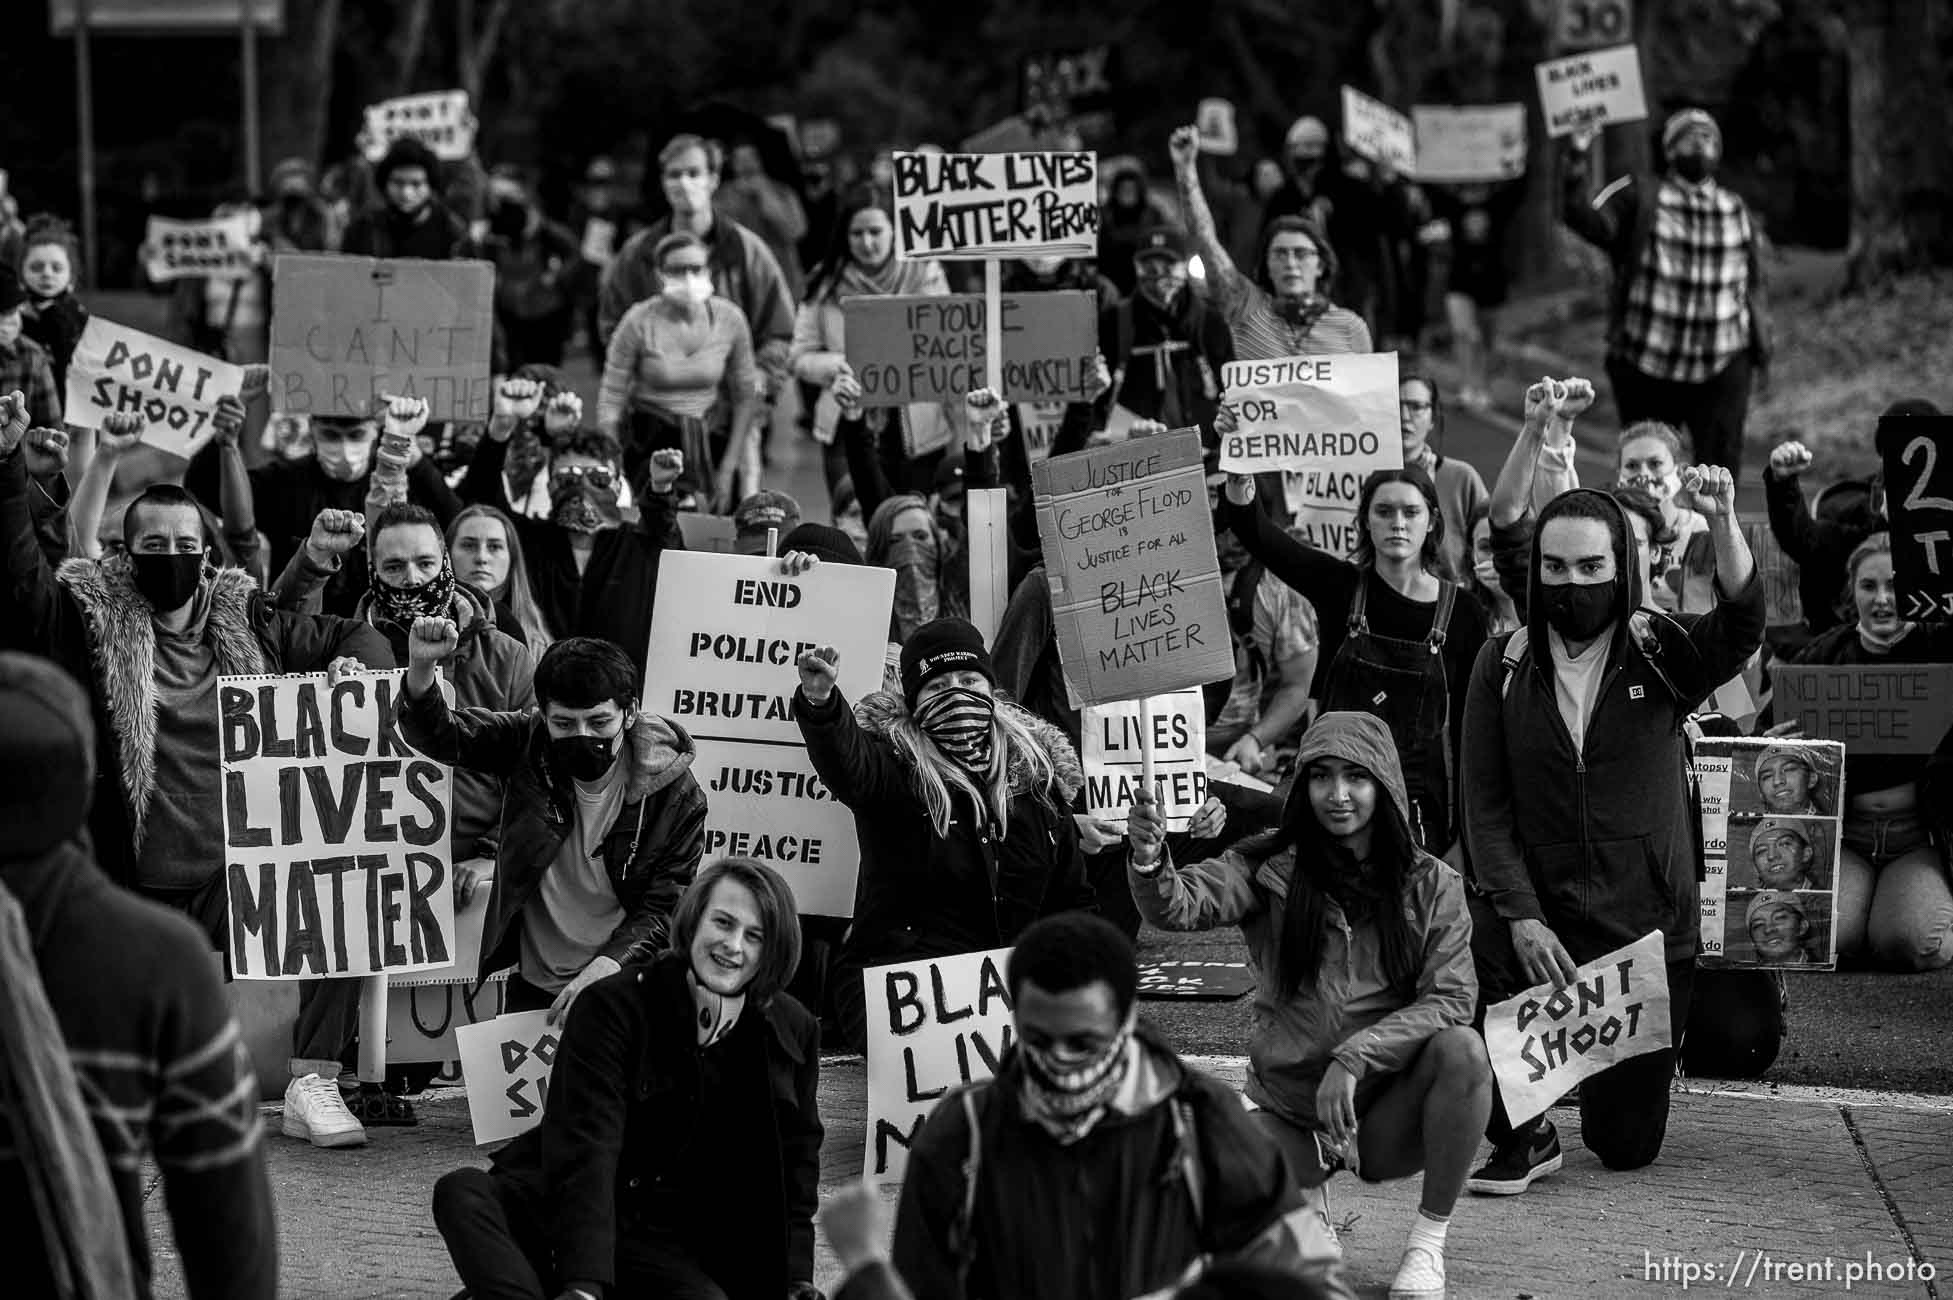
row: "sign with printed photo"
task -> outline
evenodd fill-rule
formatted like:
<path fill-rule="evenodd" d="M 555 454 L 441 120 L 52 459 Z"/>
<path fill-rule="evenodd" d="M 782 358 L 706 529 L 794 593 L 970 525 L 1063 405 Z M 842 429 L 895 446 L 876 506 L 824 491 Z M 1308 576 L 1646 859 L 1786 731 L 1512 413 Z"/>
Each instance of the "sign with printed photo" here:
<path fill-rule="evenodd" d="M 1704 879 L 1701 889 L 1701 965 L 1728 968 L 1834 968 L 1836 955 L 1835 913 L 1842 829 L 1844 745 L 1837 742 L 1756 738 L 1706 738 L 1695 743 L 1695 773 L 1700 789 Z"/>

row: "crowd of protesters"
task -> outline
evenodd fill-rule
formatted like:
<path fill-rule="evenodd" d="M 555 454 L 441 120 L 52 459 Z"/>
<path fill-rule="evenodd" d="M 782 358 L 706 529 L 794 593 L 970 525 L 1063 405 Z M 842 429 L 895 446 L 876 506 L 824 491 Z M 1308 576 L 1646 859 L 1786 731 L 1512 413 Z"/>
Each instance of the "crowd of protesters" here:
<path fill-rule="evenodd" d="M 1321 1189 L 1336 1172 L 1423 1182 L 1390 1295 L 1443 1296 L 1446 1230 L 1464 1192 L 1516 1195 L 1563 1163 L 1552 1122 L 1509 1118 L 1482 1037 L 1486 1007 L 1658 930 L 1665 947 L 1674 1047 L 1615 1064 L 1581 1085 L 1583 1142 L 1608 1169 L 1642 1168 L 1662 1152 L 1672 1072 L 1761 1074 L 1781 1041 L 1787 984 L 1776 972 L 1698 970 L 1700 830 L 1689 777 L 1690 737 L 1737 724 L 1713 702 L 1770 654 L 1821 665 L 1946 661 L 1949 633 L 1898 610 L 1882 483 L 1828 513 L 1804 505 L 1805 448 L 1780 444 L 1764 470 L 1772 531 L 1801 566 L 1806 626 L 1766 647 L 1764 583 L 1734 510 L 1745 408 L 1770 349 L 1755 225 L 1717 175 L 1717 124 L 1691 109 L 1661 130 L 1662 170 L 1593 197 L 1582 137 L 1562 157 L 1568 223 L 1613 265 L 1606 372 L 1620 420 L 1614 482 L 1579 483 L 1572 430 L 1597 397 L 1583 376 L 1533 384 L 1504 463 L 1476 467 L 1443 451 L 1444 392 L 1425 369 L 1401 374 L 1402 464 L 1363 481 L 1349 555 L 1307 541 L 1288 473 L 1223 473 L 1228 362 L 1412 346 L 1423 328 L 1410 246 L 1433 214 L 1452 230 L 1447 312 L 1464 407 L 1486 410 L 1509 188 L 1424 188 L 1335 148 L 1328 125 L 1303 117 L 1245 190 L 1221 185 L 1190 127 L 1166 142 L 1177 206 L 1131 169 L 1110 177 L 1100 259 L 1032 259 L 1009 269 L 1009 287 L 1098 294 L 1101 345 L 1087 400 L 1065 403 L 1047 449 L 1031 450 L 1028 414 L 985 389 L 957 402 L 870 409 L 846 356 L 844 301 L 951 292 L 938 263 L 898 260 L 885 187 L 803 201 L 750 143 L 677 135 L 655 155 L 667 216 L 635 222 L 607 158 L 589 165 L 573 228 L 544 214 L 528 176 L 497 170 L 476 223 L 444 202 L 444 164 L 411 139 L 379 159 L 367 210 L 335 214 L 303 163 L 281 164 L 258 216 L 266 249 L 493 262 L 496 335 L 492 412 L 479 427 L 430 425 L 425 402 L 393 399 L 364 419 L 263 420 L 271 279 L 186 284 L 173 300 L 185 341 L 248 367 L 208 449 L 131 493 L 123 477 L 141 418 L 65 426 L 62 382 L 85 322 L 74 237 L 57 218 L 27 222 L 0 283 L 0 1012 L 61 1054 L 0 1053 L 1 1203 L 44 1225 L 49 1276 L 149 1282 L 137 1162 L 160 1162 L 191 1295 L 271 1296 L 277 1263 L 250 1076 L 205 950 L 227 951 L 217 678 L 403 668 L 393 720 L 407 746 L 456 769 L 451 844 L 457 902 L 488 891 L 478 979 L 507 971 L 506 1008 L 549 1011 L 563 1037 L 540 1128 L 433 1187 L 434 1218 L 472 1297 L 810 1296 L 823 1126 L 815 1103 L 821 1041 L 861 1050 L 865 968 L 1007 947 L 1016 1040 L 994 1079 L 945 1100 L 916 1138 L 889 1254 L 858 1192 L 822 1212 L 855 1296 L 1127 1297 L 1349 1292 Z M 1030 486 L 1034 459 L 1185 426 L 1199 430 L 1235 653 L 1234 674 L 1205 690 L 1210 753 L 1273 791 L 1224 783 L 1178 834 L 1143 789 L 1121 829 L 1084 812 L 1079 716 L 1066 687 Z M 707 804 L 684 728 L 642 709 L 659 572 L 692 515 L 716 515 L 788 576 L 839 563 L 893 571 L 882 690 L 846 699 L 831 647 L 801 652 L 791 712 L 819 780 L 855 818 L 861 862 L 850 922 L 802 921 L 780 873 L 745 857 L 705 862 Z M 1840 962 L 1916 971 L 1953 964 L 1941 756 L 1851 755 L 1835 918 Z M 1245 1111 L 1138 1015 L 1133 941 L 1143 920 L 1165 931 L 1239 927 L 1256 980 Z M 301 990 L 281 1132 L 329 1149 L 368 1142 L 356 1099 L 357 981 L 309 980 Z M 995 485 L 1008 500 L 1008 610 L 989 639 L 972 622 L 967 492 Z M 812 437 L 829 500 L 809 504 L 763 486 L 768 438 Z M 599 375 L 589 413 L 562 366 L 580 336 Z M 802 435 L 772 432 L 783 399 L 804 407 Z M 47 1140 L 91 1121 L 96 1145 Z M 82 945 L 115 958 L 72 971 Z"/>

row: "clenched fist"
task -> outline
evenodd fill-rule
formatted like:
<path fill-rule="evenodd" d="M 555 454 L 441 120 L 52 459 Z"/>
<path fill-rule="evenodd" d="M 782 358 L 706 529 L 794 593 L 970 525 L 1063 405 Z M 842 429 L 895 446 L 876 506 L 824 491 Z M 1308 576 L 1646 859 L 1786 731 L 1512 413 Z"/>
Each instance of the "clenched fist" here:
<path fill-rule="evenodd" d="M 144 424 L 142 417 L 138 413 L 117 411 L 103 416 L 97 439 L 97 455 L 116 457 L 130 450 L 140 442 Z"/>
<path fill-rule="evenodd" d="M 824 704 L 835 691 L 839 657 L 838 651 L 830 645 L 805 651 L 796 662 L 803 692 L 812 704 Z"/>
<path fill-rule="evenodd" d="M 1782 477 L 1796 477 L 1807 471 L 1813 463 L 1813 455 L 1801 441 L 1792 440 L 1780 444 L 1771 451 L 1768 464 L 1771 471 Z"/>
<path fill-rule="evenodd" d="M 445 617 L 419 617 L 415 621 L 408 638 L 409 667 L 420 669 L 434 667 L 458 650 L 458 628 L 453 620 Z"/>
<path fill-rule="evenodd" d="M 30 419 L 25 396 L 19 390 L 0 396 L 0 455 L 11 455 L 21 444 L 29 428 Z"/>
<path fill-rule="evenodd" d="M 1733 515 L 1735 510 L 1735 483 L 1730 471 L 1720 466 L 1705 465 L 1691 467 L 1682 473 L 1682 490 L 1678 495 L 1682 504 L 1710 519 Z"/>
<path fill-rule="evenodd" d="M 647 487 L 650 492 L 661 495 L 670 492 L 684 472 L 685 464 L 683 453 L 675 449 L 662 449 L 652 453 L 648 470 Z"/>
<path fill-rule="evenodd" d="M 506 378 L 497 383 L 493 398 L 489 435 L 497 441 L 506 441 L 520 424 L 535 414 L 543 401 L 544 387 L 540 382 L 526 379 Z"/>
<path fill-rule="evenodd" d="M 382 431 L 383 437 L 414 439 L 427 424 L 430 412 L 429 404 L 424 398 L 386 397 Z"/>
<path fill-rule="evenodd" d="M 244 426 L 246 413 L 243 401 L 238 396 L 226 395 L 218 399 L 212 421 L 214 440 L 220 447 L 234 449 L 238 446 L 238 438 Z"/>
<path fill-rule="evenodd" d="M 993 443 L 1009 432 L 1009 410 L 997 393 L 987 388 L 980 388 L 967 393 L 965 400 L 965 410 L 968 426 L 966 446 L 969 451 L 979 453 L 986 452 Z"/>
<path fill-rule="evenodd" d="M 581 399 L 575 392 L 563 391 L 550 398 L 543 408 L 544 432 L 553 438 L 576 429 L 581 424 L 584 407 Z"/>
<path fill-rule="evenodd" d="M 1193 170 L 1197 165 L 1199 153 L 1199 134 L 1197 126 L 1187 125 L 1175 129 L 1169 137 L 1168 147 L 1171 160 L 1175 170 Z"/>
<path fill-rule="evenodd" d="M 27 470 L 31 475 L 46 477 L 62 473 L 68 466 L 71 437 L 61 429 L 41 427 L 30 429 L 23 442 Z"/>
<path fill-rule="evenodd" d="M 324 509 L 316 515 L 305 544 L 308 555 L 321 567 L 336 568 L 339 558 L 359 544 L 364 534 L 365 519 L 361 513 L 336 509 Z"/>

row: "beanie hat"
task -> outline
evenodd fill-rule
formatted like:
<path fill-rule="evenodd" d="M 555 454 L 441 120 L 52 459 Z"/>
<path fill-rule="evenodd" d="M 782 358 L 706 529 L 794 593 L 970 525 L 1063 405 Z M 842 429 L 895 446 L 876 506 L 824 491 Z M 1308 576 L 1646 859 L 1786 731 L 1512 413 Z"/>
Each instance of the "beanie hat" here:
<path fill-rule="evenodd" d="M 1786 818 L 1764 818 L 1757 823 L 1750 836 L 1751 851 L 1754 856 L 1755 846 L 1767 836 L 1781 833 L 1791 835 L 1802 841 L 1809 848 L 1812 844 L 1809 831 L 1798 820 Z"/>
<path fill-rule="evenodd" d="M 314 169 L 307 160 L 297 157 L 289 157 L 280 161 L 273 169 L 270 175 L 270 189 L 274 195 L 283 195 L 288 191 L 310 195 L 316 188 Z"/>
<path fill-rule="evenodd" d="M 1698 128 L 1706 129 L 1713 139 L 1719 153 L 1722 146 L 1722 136 L 1719 126 L 1710 114 L 1698 108 L 1680 110 L 1669 117 L 1663 127 L 1662 142 L 1664 155 L 1671 155 L 1683 135 L 1690 130 Z"/>
<path fill-rule="evenodd" d="M 411 137 L 402 137 L 393 141 L 374 169 L 375 184 L 384 189 L 392 172 L 403 167 L 418 167 L 424 170 L 431 186 L 438 186 L 440 182 L 440 164 L 431 149 L 419 140 Z"/>
<path fill-rule="evenodd" d="M 88 701 L 81 687 L 54 662 L 34 656 L 8 652 L 0 653 L 0 769 L 9 774 L 0 797 L 0 862 L 32 859 L 81 834 L 90 805 L 95 777 L 93 724 Z"/>
<path fill-rule="evenodd" d="M 1767 908 L 1774 906 L 1785 906 L 1796 912 L 1800 920 L 1808 921 L 1802 901 L 1795 892 L 1785 890 L 1764 890 L 1757 893 L 1746 909 L 1744 923 L 1746 933 L 1757 917 Z"/>
<path fill-rule="evenodd" d="M 900 655 L 900 677 L 905 704 L 912 708 L 922 686 L 932 677 L 949 671 L 978 671 L 994 686 L 996 679 L 994 668 L 979 631 L 967 619 L 941 618 L 918 627 L 902 647 Z"/>
<path fill-rule="evenodd" d="M 1318 152 L 1326 150 L 1330 141 L 1330 134 L 1327 126 L 1320 118 L 1313 116 L 1304 116 L 1297 119 L 1286 133 L 1285 142 L 1288 149 L 1294 151 L 1302 147 L 1311 147 Z"/>
<path fill-rule="evenodd" d="M 864 561 L 859 549 L 849 536 L 837 528 L 814 522 L 805 522 L 795 528 L 781 540 L 780 549 L 782 554 L 794 551 L 804 552 L 815 556 L 825 563 L 861 566 Z"/>

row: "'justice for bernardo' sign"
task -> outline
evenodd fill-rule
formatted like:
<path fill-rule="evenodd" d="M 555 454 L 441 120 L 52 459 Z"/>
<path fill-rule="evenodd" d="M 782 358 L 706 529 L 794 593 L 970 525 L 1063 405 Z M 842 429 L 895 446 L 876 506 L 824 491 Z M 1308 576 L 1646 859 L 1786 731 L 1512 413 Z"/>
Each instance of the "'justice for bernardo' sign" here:
<path fill-rule="evenodd" d="M 1096 154 L 1090 153 L 931 154 L 898 152 L 893 155 L 898 252 L 904 259 L 1018 257 L 1033 255 L 1095 257 L 1099 224 Z"/>
<path fill-rule="evenodd" d="M 1229 363 L 1222 368 L 1227 405 L 1234 411 L 1239 428 L 1221 439 L 1219 468 L 1232 473 L 1251 474 L 1274 470 L 1328 469 L 1363 476 L 1377 469 L 1402 467 L 1402 442 L 1399 429 L 1397 356 L 1396 352 L 1291 358 Z"/>
<path fill-rule="evenodd" d="M 392 703 L 400 672 L 349 673 L 330 686 L 324 674 L 219 678 L 218 688 L 230 949 L 234 975 L 242 979 L 298 979 L 426 969 L 450 963 L 456 934 L 449 840 L 451 769 L 423 757 L 404 743 L 392 721 Z"/>

